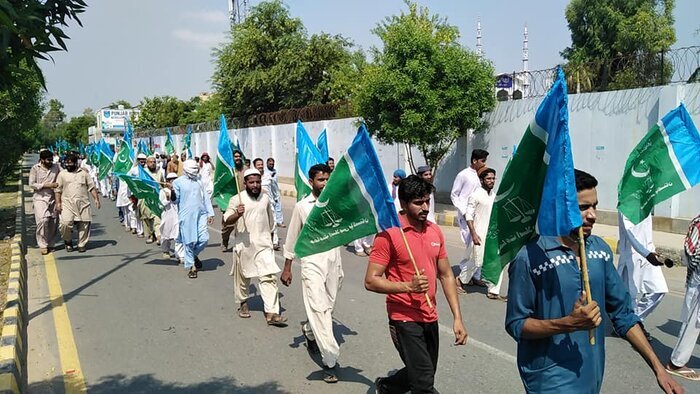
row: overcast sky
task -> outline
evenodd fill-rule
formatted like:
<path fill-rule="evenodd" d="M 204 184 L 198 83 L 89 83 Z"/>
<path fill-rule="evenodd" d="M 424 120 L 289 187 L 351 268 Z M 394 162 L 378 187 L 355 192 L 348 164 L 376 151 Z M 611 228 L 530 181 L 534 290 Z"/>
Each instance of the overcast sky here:
<path fill-rule="evenodd" d="M 97 109 L 119 99 L 125 99 L 135 105 L 144 97 L 167 95 L 188 99 L 198 93 L 211 90 L 212 60 L 211 49 L 225 40 L 229 24 L 227 0 L 100 0 L 89 2 L 89 7 L 82 17 L 83 27 L 72 26 L 68 28 L 68 52 L 54 53 L 55 63 L 47 62 L 41 63 L 47 79 L 48 97 L 62 101 L 69 116 L 79 115 L 85 107 Z M 526 22 L 529 30 L 530 70 L 552 67 L 561 61 L 559 52 L 571 43 L 564 15 L 567 0 L 531 1 L 502 0 L 472 1 L 427 0 L 419 2 L 460 28 L 462 44 L 474 49 L 476 40 L 476 22 L 481 18 L 484 52 L 499 72 L 521 70 L 523 28 Z M 301 18 L 310 34 L 321 32 L 344 35 L 365 51 L 380 40 L 369 31 L 386 17 L 406 9 L 402 0 L 286 0 L 292 16 Z M 700 37 L 695 32 L 700 25 L 693 17 L 698 12 L 692 5 L 697 0 L 677 0 L 675 9 L 677 41 L 674 47 L 700 45 Z"/>

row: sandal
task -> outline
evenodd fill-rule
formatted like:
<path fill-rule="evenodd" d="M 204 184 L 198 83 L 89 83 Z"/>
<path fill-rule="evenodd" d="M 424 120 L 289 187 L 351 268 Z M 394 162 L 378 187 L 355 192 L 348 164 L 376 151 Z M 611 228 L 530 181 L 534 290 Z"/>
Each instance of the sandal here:
<path fill-rule="evenodd" d="M 249 311 L 248 306 L 246 302 L 242 303 L 238 310 L 238 315 L 241 319 L 242 318 L 246 319 L 251 317 L 251 315 Z"/>
<path fill-rule="evenodd" d="M 279 327 L 286 327 L 287 325 L 287 318 L 279 314 L 273 314 L 267 315 L 266 313 L 267 321 L 267 325 Z"/>
<path fill-rule="evenodd" d="M 193 269 L 192 269 L 188 271 L 187 276 L 188 278 L 193 279 L 197 278 L 198 276 L 197 271 Z"/>
<path fill-rule="evenodd" d="M 507 297 L 502 296 L 499 294 L 497 294 L 487 293 L 487 298 L 493 300 L 497 300 L 505 302 L 507 302 Z"/>
<path fill-rule="evenodd" d="M 323 375 L 324 373 L 323 381 L 330 384 L 335 383 L 337 383 L 339 380 L 337 376 L 337 366 L 332 367 L 328 367 L 324 366 L 323 369 Z"/>
<path fill-rule="evenodd" d="M 670 368 L 666 365 L 665 369 L 669 374 L 685 379 L 693 381 L 700 381 L 700 375 L 694 370 L 685 366 L 677 369 Z"/>
<path fill-rule="evenodd" d="M 456 287 L 457 293 L 458 295 L 462 295 L 467 294 L 467 293 L 463 287 L 458 285 Z"/>

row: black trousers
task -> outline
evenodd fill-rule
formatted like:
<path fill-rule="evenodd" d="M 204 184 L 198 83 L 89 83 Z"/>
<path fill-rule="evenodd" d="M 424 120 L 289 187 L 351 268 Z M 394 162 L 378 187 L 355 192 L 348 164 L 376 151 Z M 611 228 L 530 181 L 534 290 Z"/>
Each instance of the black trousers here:
<path fill-rule="evenodd" d="M 405 366 L 394 375 L 382 380 L 381 392 L 396 393 L 404 393 L 409 391 L 413 393 L 438 393 L 434 388 L 434 378 L 437 367 L 439 348 L 439 331 L 437 322 L 423 323 L 390 320 L 389 327 L 391 338 Z"/>

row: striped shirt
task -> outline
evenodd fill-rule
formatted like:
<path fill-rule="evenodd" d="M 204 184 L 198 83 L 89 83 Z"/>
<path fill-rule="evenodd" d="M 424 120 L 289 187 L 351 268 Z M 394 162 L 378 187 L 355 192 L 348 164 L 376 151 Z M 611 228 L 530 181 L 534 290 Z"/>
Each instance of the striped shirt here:
<path fill-rule="evenodd" d="M 698 269 L 700 265 L 700 215 L 699 215 L 691 221 L 687 235 L 685 239 L 684 246 L 688 264 L 687 267 L 686 286 L 692 286 L 700 284 L 700 273 Z"/>

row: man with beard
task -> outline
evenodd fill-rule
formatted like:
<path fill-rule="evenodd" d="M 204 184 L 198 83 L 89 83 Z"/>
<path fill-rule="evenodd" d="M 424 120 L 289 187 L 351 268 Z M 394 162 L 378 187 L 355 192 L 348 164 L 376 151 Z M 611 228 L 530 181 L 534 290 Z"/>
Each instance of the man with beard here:
<path fill-rule="evenodd" d="M 244 165 L 242 153 L 238 150 L 233 150 L 234 166 L 234 174 L 237 178 L 237 185 L 239 189 L 244 187 L 244 181 L 243 176 L 248 167 Z M 223 252 L 228 251 L 229 245 L 230 236 L 233 231 L 234 226 L 226 224 L 222 216 L 221 230 L 222 240 L 221 247 Z"/>
<path fill-rule="evenodd" d="M 340 350 L 339 345 L 334 337 L 332 316 L 336 298 L 344 276 L 341 261 L 340 248 L 337 247 L 328 251 L 301 258 L 301 279 L 302 293 L 306 314 L 308 321 L 302 325 L 302 332 L 306 341 L 307 349 L 311 352 L 320 352 L 324 366 L 324 381 L 328 383 L 334 383 L 338 381 L 336 368 Z M 295 257 L 294 247 L 309 214 L 326 185 L 330 175 L 330 168 L 323 164 L 316 164 L 309 169 L 309 184 L 313 192 L 295 204 L 284 249 L 285 264 L 281 279 L 282 283 L 286 286 L 290 285 L 292 281 L 291 265 Z"/>
<path fill-rule="evenodd" d="M 493 188 L 495 184 L 496 174 L 495 170 L 487 167 L 481 167 L 478 171 L 481 187 L 472 193 L 469 197 L 465 217 L 473 242 L 473 246 L 467 248 L 467 258 L 460 265 L 460 274 L 458 275 L 457 288 L 458 293 L 465 294 L 462 283 L 469 283 L 477 270 L 483 266 L 484 252 L 484 247 L 490 219 L 492 207 L 495 199 L 495 192 Z M 507 301 L 507 298 L 501 296 L 500 291 L 503 275 L 503 270 L 496 285 L 488 284 L 487 298 L 494 300 Z"/>
<path fill-rule="evenodd" d="M 160 243 L 160 225 L 161 219 L 150 210 L 143 200 L 139 200 L 138 203 L 139 214 L 143 222 L 144 231 L 146 239 L 146 243 L 149 244 L 156 242 Z M 158 168 L 156 164 L 155 157 L 149 155 L 146 160 L 145 172 L 155 180 L 161 184 L 165 184 L 165 181 L 162 169 Z"/>
<path fill-rule="evenodd" d="M 263 301 L 265 316 L 268 325 L 282 327 L 286 326 L 286 318 L 280 315 L 279 294 L 276 275 L 280 270 L 275 260 L 272 242 L 272 234 L 274 227 L 274 214 L 267 194 L 261 192 L 261 175 L 257 169 L 247 169 L 244 174 L 245 190 L 232 197 L 223 219 L 226 224 L 234 226 L 236 243 L 233 252 L 233 264 L 231 273 L 233 277 L 235 302 L 240 305 L 238 315 L 242 318 L 251 318 L 247 301 L 249 297 L 249 286 L 252 278 L 259 278 L 259 292 Z"/>
<path fill-rule="evenodd" d="M 84 169 L 78 167 L 78 160 L 76 155 L 70 153 L 65 160 L 66 169 L 59 174 L 56 181 L 57 185 L 55 190 L 56 210 L 60 215 L 60 231 L 65 244 L 65 248 L 67 252 L 73 251 L 72 238 L 72 229 L 77 222 L 78 238 L 78 252 L 85 252 L 90 233 L 91 217 L 91 206 L 89 198 L 89 192 L 95 201 L 95 206 L 100 210 L 100 202 L 96 188 L 89 175 Z"/>
<path fill-rule="evenodd" d="M 213 187 L 214 167 L 210 160 L 210 156 L 207 152 L 203 152 L 200 158 L 199 164 L 200 168 L 200 175 L 202 182 L 206 185 L 210 198 L 213 191 Z"/>
<path fill-rule="evenodd" d="M 171 154 L 171 158 L 168 162 L 166 168 L 166 173 L 175 173 L 179 176 L 183 175 L 181 174 L 183 173 L 178 173 L 180 166 L 179 156 L 175 153 Z"/>
<path fill-rule="evenodd" d="M 263 188 L 267 188 L 267 192 L 271 199 L 275 216 L 276 227 L 285 228 L 280 196 L 281 197 L 275 165 L 275 159 L 270 156 L 267 160 L 267 165 L 263 175 Z"/>
<path fill-rule="evenodd" d="M 653 370 L 658 384 L 665 393 L 683 393 L 683 389 L 669 375 L 657 357 L 643 332 L 639 317 L 633 311 L 630 296 L 615 268 L 611 248 L 600 238 L 591 234 L 595 223 L 598 200 L 596 188 L 598 182 L 592 175 L 575 169 L 575 182 L 583 232 L 592 302 L 586 303 L 586 295 L 582 288 L 580 261 L 580 242 L 578 229 L 566 236 L 538 236 L 521 249 L 509 267 L 509 287 L 505 326 L 506 330 L 517 342 L 517 365 L 526 393 L 600 393 L 604 374 L 606 329 L 599 327 L 603 320 L 601 306 L 606 312 L 616 332 L 627 340 Z M 589 332 L 594 329 L 595 346 L 589 342 Z"/>
<path fill-rule="evenodd" d="M 170 199 L 177 205 L 179 230 L 179 241 L 185 249 L 184 258 L 184 266 L 188 273 L 188 278 L 197 278 L 197 270 L 203 266 L 197 255 L 206 247 L 209 239 L 208 225 L 213 223 L 215 214 L 210 200 L 206 194 L 206 190 L 198 174 L 200 168 L 194 160 L 186 160 L 183 169 L 185 175 L 174 180 Z"/>
<path fill-rule="evenodd" d="M 42 255 L 47 255 L 52 247 L 57 227 L 55 207 L 56 200 L 54 190 L 58 185 L 56 181 L 60 171 L 58 164 L 53 163 L 53 154 L 48 150 L 42 150 L 40 153 L 40 162 L 36 164 L 31 168 L 29 176 L 29 184 L 33 191 L 33 209 L 36 226 L 36 241 Z"/>

